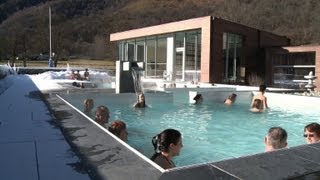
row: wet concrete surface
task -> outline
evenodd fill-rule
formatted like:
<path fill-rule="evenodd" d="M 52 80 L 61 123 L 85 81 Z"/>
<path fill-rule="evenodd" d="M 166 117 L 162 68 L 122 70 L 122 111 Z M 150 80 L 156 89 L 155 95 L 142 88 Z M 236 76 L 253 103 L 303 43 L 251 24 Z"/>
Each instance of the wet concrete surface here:
<path fill-rule="evenodd" d="M 42 101 L 35 85 L 29 86 L 34 83 L 30 80 L 18 79 L 13 83 L 0 95 L 0 110 L 1 108 L 0 125 L 0 179 L 20 180 L 23 179 L 42 180 L 70 179 L 85 180 L 90 178 L 87 172 L 79 171 L 71 165 L 81 162 L 75 154 L 70 146 L 65 139 L 59 128 L 55 124 L 55 119 L 51 114 L 46 104 Z"/>

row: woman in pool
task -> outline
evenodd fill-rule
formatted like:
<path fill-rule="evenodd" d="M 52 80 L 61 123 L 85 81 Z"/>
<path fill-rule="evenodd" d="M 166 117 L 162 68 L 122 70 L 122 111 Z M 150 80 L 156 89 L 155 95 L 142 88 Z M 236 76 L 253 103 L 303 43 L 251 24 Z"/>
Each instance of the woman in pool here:
<path fill-rule="evenodd" d="M 317 123 L 311 123 L 307 125 L 306 125 L 304 129 L 304 136 L 305 138 L 307 143 L 310 144 L 318 142 L 320 142 L 320 125 Z"/>
<path fill-rule="evenodd" d="M 263 112 L 264 111 L 263 108 L 263 104 L 262 100 L 258 99 L 255 99 L 251 107 L 250 111 L 253 112 Z"/>
<path fill-rule="evenodd" d="M 94 102 L 93 99 L 85 99 L 84 102 L 84 113 L 86 113 L 90 114 L 94 106 Z"/>
<path fill-rule="evenodd" d="M 181 133 L 178 131 L 174 129 L 166 129 L 159 134 L 153 137 L 152 142 L 153 145 L 155 150 L 155 154 L 151 157 L 151 160 L 158 164 L 160 166 L 164 169 L 174 168 L 175 166 L 174 161 L 173 163 L 172 159 L 174 156 L 178 156 L 182 147 L 183 147 Z"/>
<path fill-rule="evenodd" d="M 146 107 L 145 100 L 145 95 L 142 93 L 138 95 L 138 99 L 136 103 L 135 103 L 133 107 L 138 108 L 142 108 Z"/>
<path fill-rule="evenodd" d="M 99 124 L 104 127 L 106 127 L 106 123 L 107 125 L 110 117 L 110 113 L 109 110 L 106 106 L 100 105 L 102 106 L 98 106 L 96 110 L 95 117 L 95 121 Z"/>

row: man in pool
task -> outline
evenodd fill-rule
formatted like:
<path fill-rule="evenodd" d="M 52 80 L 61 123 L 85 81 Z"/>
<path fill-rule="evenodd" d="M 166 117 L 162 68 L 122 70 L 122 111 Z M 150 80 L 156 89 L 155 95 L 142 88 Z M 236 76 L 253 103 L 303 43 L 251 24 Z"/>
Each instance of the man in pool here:
<path fill-rule="evenodd" d="M 114 120 L 116 121 L 111 122 L 108 128 L 109 131 L 118 137 L 122 140 L 126 142 L 128 138 L 128 134 L 127 130 L 126 125 L 123 121 L 119 120 Z"/>
<path fill-rule="evenodd" d="M 199 104 L 203 102 L 203 98 L 201 94 L 197 94 L 193 99 L 195 102 L 195 104 Z"/>
<path fill-rule="evenodd" d="M 253 96 L 251 106 L 252 108 L 255 99 L 260 99 L 262 101 L 263 107 L 264 110 L 268 108 L 267 101 L 267 99 L 265 95 L 264 95 L 266 90 L 266 86 L 264 85 L 260 85 L 259 88 L 259 92 L 255 95 Z"/>
<path fill-rule="evenodd" d="M 288 144 L 287 141 L 287 131 L 280 127 L 271 127 L 268 132 L 264 139 L 265 146 L 265 150 L 266 152 L 273 151 L 277 149 L 279 149 L 286 148 Z"/>

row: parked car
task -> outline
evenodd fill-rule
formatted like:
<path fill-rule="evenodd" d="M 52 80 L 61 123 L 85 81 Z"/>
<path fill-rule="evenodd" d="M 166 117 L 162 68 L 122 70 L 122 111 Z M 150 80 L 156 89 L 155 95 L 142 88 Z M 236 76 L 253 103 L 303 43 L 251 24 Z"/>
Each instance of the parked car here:
<path fill-rule="evenodd" d="M 37 59 L 38 60 L 49 60 L 50 57 L 49 54 L 45 54 L 41 53 L 40 54 Z"/>

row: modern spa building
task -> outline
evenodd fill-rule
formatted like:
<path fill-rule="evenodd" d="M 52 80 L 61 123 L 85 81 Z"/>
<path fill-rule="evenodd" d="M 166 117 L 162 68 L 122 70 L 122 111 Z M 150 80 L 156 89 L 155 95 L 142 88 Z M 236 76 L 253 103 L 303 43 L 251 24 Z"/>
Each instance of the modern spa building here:
<path fill-rule="evenodd" d="M 312 70 L 318 78 L 315 85 L 320 88 L 320 46 L 306 46 L 290 47 L 290 40 L 286 37 L 277 35 L 215 17 L 210 16 L 191 19 L 121 32 L 110 34 L 110 40 L 117 42 L 118 55 L 117 60 L 121 61 L 138 62 L 143 65 L 144 71 L 144 77 L 148 79 L 161 79 L 167 81 L 186 82 L 190 81 L 208 83 L 216 83 L 257 85 L 261 83 L 265 83 L 269 86 L 279 86 L 284 84 L 293 85 L 299 85 L 305 81 L 304 76 L 308 74 Z"/>

